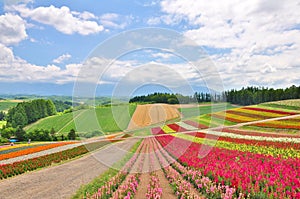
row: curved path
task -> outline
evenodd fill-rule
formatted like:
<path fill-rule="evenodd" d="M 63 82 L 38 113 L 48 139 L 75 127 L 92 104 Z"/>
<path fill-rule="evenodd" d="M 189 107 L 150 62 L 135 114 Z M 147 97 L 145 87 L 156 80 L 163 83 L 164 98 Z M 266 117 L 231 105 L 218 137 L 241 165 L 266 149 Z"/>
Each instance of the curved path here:
<path fill-rule="evenodd" d="M 98 159 L 104 160 L 109 163 L 115 162 L 121 159 L 134 144 L 138 140 L 134 139 L 130 139 L 117 143 L 104 147 L 104 148 L 78 159 L 56 166 L 51 167 L 28 173 L 4 180 L 0 181 L 0 199 L 12 198 L 17 199 L 29 198 L 36 199 L 34 198 L 52 199 L 69 198 L 79 189 L 81 185 L 88 183 L 103 172 L 109 168 L 105 164 L 97 160 Z"/>

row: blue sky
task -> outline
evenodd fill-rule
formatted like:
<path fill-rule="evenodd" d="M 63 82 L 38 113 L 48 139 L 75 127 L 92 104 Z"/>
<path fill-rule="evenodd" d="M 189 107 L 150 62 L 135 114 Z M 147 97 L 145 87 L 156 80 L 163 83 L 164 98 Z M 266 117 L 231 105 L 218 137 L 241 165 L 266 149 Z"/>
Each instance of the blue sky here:
<path fill-rule="evenodd" d="M 242 1 L 222 1 L 212 0 L 208 2 L 200 0 L 187 1 L 173 0 L 152 1 L 96 0 L 63 1 L 13 0 L 5 0 L 0 2 L 0 81 L 1 89 L 0 94 L 14 94 L 18 93 L 71 95 L 73 91 L 73 84 L 77 81 L 82 81 L 86 78 L 78 78 L 84 66 L 94 66 L 98 69 L 90 71 L 99 75 L 92 78 L 99 87 L 96 95 L 109 95 L 117 86 L 121 82 L 134 90 L 143 90 L 141 84 L 151 92 L 159 88 L 155 86 L 144 86 L 150 84 L 161 85 L 162 90 L 167 89 L 180 92 L 189 91 L 198 91 L 203 86 L 210 86 L 215 83 L 218 91 L 246 86 L 285 87 L 300 83 L 300 1 L 288 0 L 283 2 L 279 1 L 254 0 Z M 102 69 L 97 68 L 100 64 L 101 52 L 95 53 L 107 40 L 112 41 L 119 34 L 150 27 L 162 28 L 178 32 L 182 37 L 192 40 L 190 51 L 195 47 L 204 49 L 205 62 L 200 54 L 196 63 L 201 63 L 201 67 L 195 68 L 191 62 L 172 52 L 170 37 L 168 45 L 159 49 L 141 49 L 142 45 L 135 50 L 106 61 L 111 64 L 102 76 L 98 74 Z M 119 49 L 136 41 L 127 41 L 113 44 L 112 50 Z M 181 82 L 192 89 L 185 89 Z M 155 34 L 151 39 L 155 42 Z"/>

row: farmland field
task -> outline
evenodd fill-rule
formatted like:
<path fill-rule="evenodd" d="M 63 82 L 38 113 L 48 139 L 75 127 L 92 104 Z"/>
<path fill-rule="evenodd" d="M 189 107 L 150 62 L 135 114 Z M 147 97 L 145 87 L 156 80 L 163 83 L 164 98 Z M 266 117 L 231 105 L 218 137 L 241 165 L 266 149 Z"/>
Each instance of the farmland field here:
<path fill-rule="evenodd" d="M 183 115 L 184 118 L 186 118 L 198 116 L 210 113 L 213 111 L 216 112 L 231 109 L 237 107 L 230 104 L 214 104 L 212 105 L 208 104 L 206 105 L 201 105 L 197 107 L 181 108 L 179 108 L 179 110 Z"/>
<path fill-rule="evenodd" d="M 95 131 L 99 130 L 103 132 L 115 132 L 123 130 L 121 129 L 126 129 L 130 120 L 130 117 L 133 113 L 136 107 L 135 105 L 128 106 L 129 113 L 127 115 L 123 113 L 127 110 L 127 106 L 118 106 L 115 110 L 110 107 L 100 107 L 93 109 L 85 109 L 77 111 L 73 113 L 68 113 L 61 115 L 57 115 L 45 118 L 38 121 L 37 122 L 26 127 L 25 130 L 29 132 L 35 129 L 45 129 L 49 130 L 53 127 L 56 132 L 60 133 L 69 132 L 72 128 L 79 132 L 88 132 Z M 76 129 L 74 119 L 78 125 L 80 129 Z M 94 118 L 98 118 L 96 122 L 92 122 L 96 119 Z"/>
<path fill-rule="evenodd" d="M 4 100 L 0 100 L 0 111 L 7 111 L 8 109 L 13 107 L 17 105 L 18 103 L 18 101 Z"/>

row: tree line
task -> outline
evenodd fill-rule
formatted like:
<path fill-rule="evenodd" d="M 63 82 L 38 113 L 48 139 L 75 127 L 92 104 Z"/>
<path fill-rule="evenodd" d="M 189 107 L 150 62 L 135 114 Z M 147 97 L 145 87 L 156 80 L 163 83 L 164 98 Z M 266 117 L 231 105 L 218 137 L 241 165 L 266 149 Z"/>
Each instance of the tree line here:
<path fill-rule="evenodd" d="M 51 100 L 39 99 L 35 100 L 26 102 L 18 103 L 17 106 L 10 109 L 9 110 L 6 117 L 7 122 L 11 124 L 13 128 L 14 127 L 19 127 L 17 126 L 23 127 L 28 124 L 32 123 L 38 120 L 39 119 L 47 117 L 56 114 L 56 108 L 54 104 Z"/>
<path fill-rule="evenodd" d="M 58 136 L 53 128 L 49 131 L 50 130 L 40 129 L 36 129 L 32 131 L 26 133 L 20 126 L 14 128 L 10 126 L 6 126 L 5 128 L 0 129 L 0 143 L 3 142 L 8 142 L 8 141 L 11 137 L 15 138 L 19 141 L 31 140 L 34 141 L 56 141 L 71 140 L 75 140 L 78 135 L 76 135 L 75 129 L 71 129 L 67 135 L 66 137 L 62 134 Z"/>
<path fill-rule="evenodd" d="M 185 104 L 189 103 L 206 102 L 210 102 L 213 98 L 211 94 L 207 93 L 199 92 L 194 92 L 196 93 L 192 96 L 185 96 L 181 94 L 164 93 L 154 92 L 156 93 L 146 95 L 136 96 L 130 99 L 129 103 L 157 103 L 176 104 Z"/>
<path fill-rule="evenodd" d="M 209 93 L 200 92 L 196 92 L 191 96 L 185 96 L 180 94 L 162 93 L 156 93 L 146 95 L 136 96 L 130 99 L 129 103 L 160 103 L 175 104 L 211 102 L 228 102 L 234 104 L 245 105 L 243 106 L 257 104 L 266 102 L 283 100 L 292 99 L 300 99 L 300 86 L 293 86 L 286 88 L 279 88 L 279 89 L 260 87 L 249 87 L 243 88 L 239 90 L 234 89 L 230 90 L 220 93 L 213 92 Z"/>
<path fill-rule="evenodd" d="M 259 87 L 249 87 L 238 90 L 233 89 L 225 92 L 226 101 L 231 103 L 233 104 L 246 105 L 250 105 L 262 103 L 266 102 L 283 100 L 292 99 L 299 99 L 300 97 L 300 86 L 296 87 L 298 86 L 293 85 L 293 86 L 284 89 L 280 88 L 278 89 Z"/>

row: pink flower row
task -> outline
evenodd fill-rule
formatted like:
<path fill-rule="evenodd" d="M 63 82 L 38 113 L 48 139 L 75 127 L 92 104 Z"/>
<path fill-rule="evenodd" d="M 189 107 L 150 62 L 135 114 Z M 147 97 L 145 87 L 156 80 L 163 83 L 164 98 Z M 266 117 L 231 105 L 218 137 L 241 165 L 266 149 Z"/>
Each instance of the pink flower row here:
<path fill-rule="evenodd" d="M 107 196 L 110 196 L 115 199 L 120 198 L 128 198 L 128 199 L 132 197 L 136 191 L 139 182 L 139 178 L 140 174 L 139 173 L 135 174 L 132 174 L 128 175 L 132 168 L 134 164 L 138 164 L 138 169 L 142 170 L 141 169 L 141 167 L 143 162 L 144 156 L 141 156 L 141 159 L 139 160 L 138 159 L 144 146 L 143 142 L 139 147 L 136 152 L 131 158 L 118 173 L 107 182 L 101 187 L 100 187 L 96 193 L 90 196 L 88 194 L 87 197 L 88 199 L 92 198 L 93 199 L 98 199 L 107 198 Z M 138 160 L 139 162 L 137 163 Z"/>

